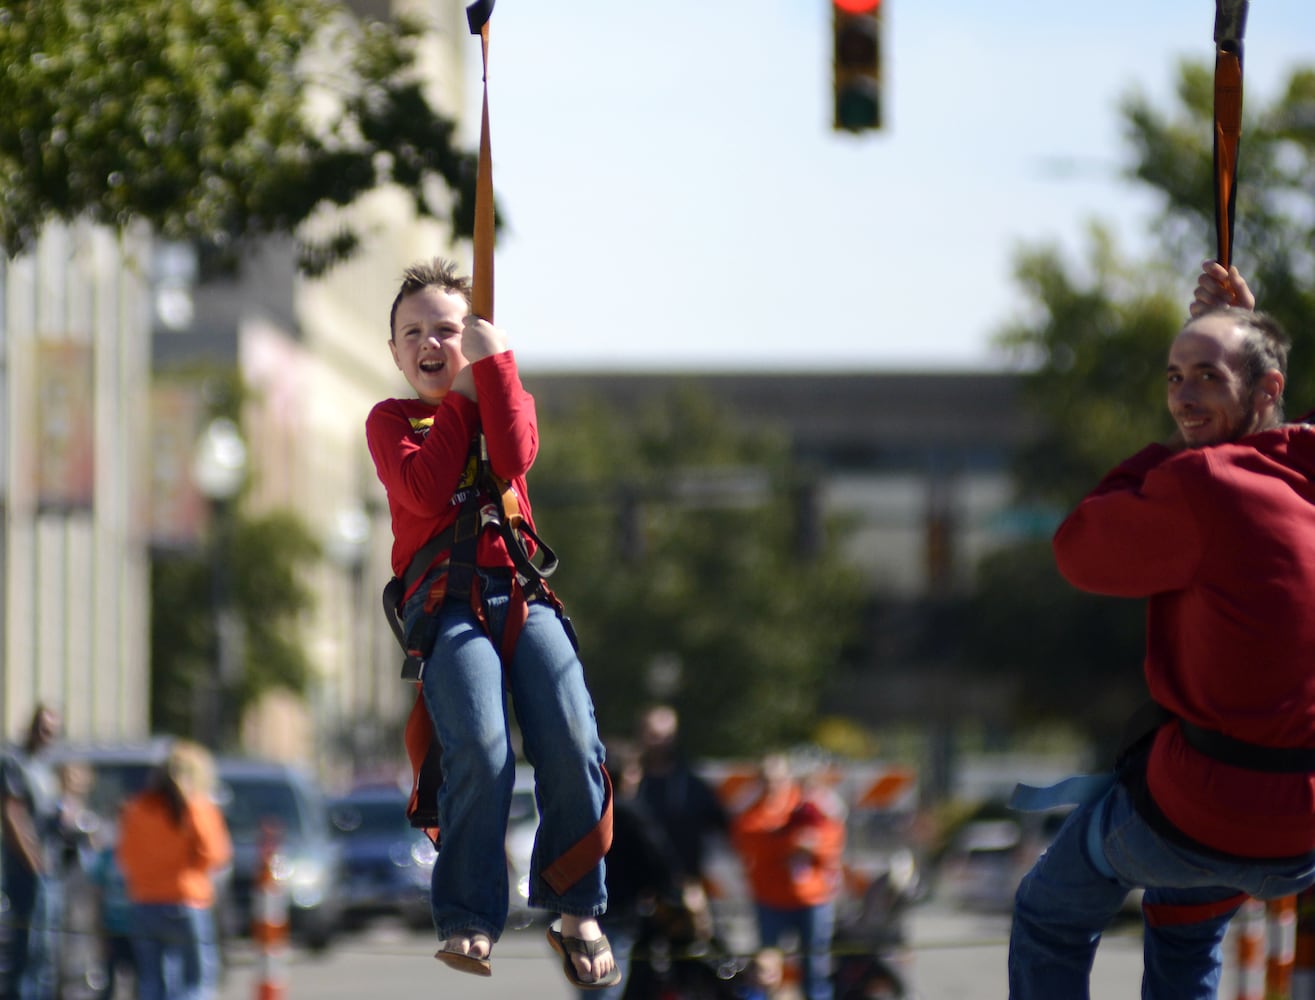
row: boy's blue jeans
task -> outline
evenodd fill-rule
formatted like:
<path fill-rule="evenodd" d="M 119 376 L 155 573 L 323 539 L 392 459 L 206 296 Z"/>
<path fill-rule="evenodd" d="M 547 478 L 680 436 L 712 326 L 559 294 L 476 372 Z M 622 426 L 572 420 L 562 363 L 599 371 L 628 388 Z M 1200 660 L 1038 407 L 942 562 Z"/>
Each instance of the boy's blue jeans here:
<path fill-rule="evenodd" d="M 1023 879 L 1016 894 L 1008 963 L 1010 1000 L 1084 1000 L 1089 997 L 1089 976 L 1099 938 L 1133 887 L 1145 888 L 1143 907 L 1200 906 L 1223 901 L 1241 892 L 1266 900 L 1296 893 L 1315 881 L 1315 866 L 1305 863 L 1228 860 L 1188 850 L 1164 839 L 1137 814 L 1126 788 L 1118 782 L 1101 797 L 1073 811 L 1046 852 Z M 1145 927 L 1142 1000 L 1213 1000 L 1218 992 L 1224 935 L 1236 906 L 1203 919 Z M 1099 833 L 1093 841 L 1104 857 L 1092 860 L 1088 848 L 1088 828 L 1094 822 Z"/>
<path fill-rule="evenodd" d="M 425 702 L 443 750 L 444 781 L 438 803 L 442 843 L 433 871 L 431 901 L 435 927 L 440 939 L 464 930 L 479 930 L 497 941 L 506 923 L 509 902 L 505 840 L 516 765 L 507 700 L 509 690 L 522 737 L 523 754 L 534 768 L 540 819 L 531 865 L 530 905 L 561 913 L 598 916 L 606 909 L 603 861 L 559 896 L 540 878 L 543 871 L 597 825 L 605 804 L 604 754 L 580 660 L 554 608 L 534 601 L 505 673 L 497 650 L 465 600 L 449 600 L 440 608 L 437 640 L 426 662 L 422 684 Z M 509 602 L 510 580 L 502 575 L 482 573 L 487 618 L 494 641 L 501 643 Z"/>

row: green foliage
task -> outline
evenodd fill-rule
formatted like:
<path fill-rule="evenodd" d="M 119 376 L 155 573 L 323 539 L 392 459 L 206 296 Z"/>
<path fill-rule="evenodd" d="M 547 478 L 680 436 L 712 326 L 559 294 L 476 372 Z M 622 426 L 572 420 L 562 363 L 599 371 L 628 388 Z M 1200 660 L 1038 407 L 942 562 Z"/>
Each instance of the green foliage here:
<path fill-rule="evenodd" d="M 970 601 L 967 642 L 977 666 L 1000 676 L 1021 679 L 1019 710 L 1022 723 L 1035 723 L 1056 715 L 1075 723 L 1103 743 L 1115 737 L 1133 707 L 1145 696 L 1141 673 L 1144 642 L 1144 607 L 1142 602 L 1094 596 L 1072 588 L 1056 571 L 1049 541 L 1031 541 L 998 551 L 984 559 L 979 568 L 979 584 Z"/>
<path fill-rule="evenodd" d="M 1153 269 L 1120 265 L 1107 233 L 1094 226 L 1090 237 L 1090 260 L 1085 274 L 1079 273 L 1052 248 L 1032 248 L 1020 253 L 1014 272 L 1030 302 L 1029 317 L 1002 330 L 998 341 L 1021 363 L 1032 363 L 1024 384 L 1027 402 L 1043 415 L 1040 434 L 1021 451 L 1015 474 L 1025 498 L 1067 508 L 1088 491 L 1109 468 L 1148 441 L 1166 438 L 1172 429 L 1165 405 L 1165 353 L 1170 339 L 1185 318 L 1186 310 L 1162 290 L 1165 275 Z"/>
<path fill-rule="evenodd" d="M 143 219 L 168 239 L 196 239 L 235 259 L 242 241 L 273 233 L 293 233 L 322 205 L 347 205 L 366 191 L 392 181 L 410 192 L 421 215 L 451 218 L 459 236 L 472 232 L 475 156 L 452 147 L 454 123 L 428 105 L 414 65 L 415 24 L 357 23 L 330 0 L 13 0 L 0 8 L 0 243 L 10 257 L 28 248 L 47 220 L 84 217 L 118 228 Z M 347 228 L 302 248 L 302 268 L 315 273 L 353 252 L 360 236 Z M 317 98 L 312 121 L 308 96 Z"/>
<path fill-rule="evenodd" d="M 679 708 L 686 745 L 694 754 L 749 754 L 812 737 L 822 685 L 858 632 L 862 583 L 840 556 L 838 538 L 828 538 L 815 558 L 801 554 L 796 500 L 802 474 L 792 466 L 786 437 L 768 429 L 745 433 L 709 398 L 692 389 L 674 386 L 670 395 L 630 420 L 587 400 L 567 419 L 542 422 L 542 450 L 531 481 L 537 525 L 562 556 L 562 568 L 552 581 L 580 632 L 583 656 L 604 736 L 630 735 L 640 709 L 659 695 Z M 648 680 L 665 665 L 676 668 L 674 692 L 654 692 Z"/>
<path fill-rule="evenodd" d="M 1297 416 L 1315 406 L 1315 322 L 1315 121 L 1315 67 L 1294 70 L 1278 97 L 1266 106 L 1247 94 L 1239 153 L 1233 258 L 1256 293 L 1259 307 L 1275 316 L 1294 339 L 1287 395 L 1289 415 Z M 1215 234 L 1212 156 L 1212 69 L 1190 62 L 1180 67 L 1176 107 L 1165 113 L 1151 107 L 1141 95 L 1133 94 L 1122 103 L 1126 132 L 1137 160 L 1133 175 L 1153 188 L 1162 197 L 1162 212 L 1153 226 L 1167 261 L 1178 275 L 1191 275 L 1202 259 L 1215 255 Z"/>
<path fill-rule="evenodd" d="M 303 570 L 320 557 L 319 544 L 296 515 L 284 511 L 254 520 L 236 515 L 225 546 L 231 605 L 243 636 L 238 654 L 238 682 L 231 696 L 238 711 L 270 689 L 281 687 L 303 693 L 311 674 L 306 651 L 296 641 L 295 619 L 313 605 L 313 595 L 303 581 Z M 151 602 L 151 724 L 154 732 L 192 733 L 205 699 L 213 696 L 212 681 L 217 666 L 212 554 L 206 550 L 188 553 L 158 554 L 152 563 Z"/>

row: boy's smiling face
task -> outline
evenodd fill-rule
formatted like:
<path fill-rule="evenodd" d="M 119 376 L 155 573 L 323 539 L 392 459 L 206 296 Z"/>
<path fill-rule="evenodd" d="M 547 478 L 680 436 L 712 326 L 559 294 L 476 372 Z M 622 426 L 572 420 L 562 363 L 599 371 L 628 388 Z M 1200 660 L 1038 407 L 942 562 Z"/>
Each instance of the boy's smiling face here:
<path fill-rule="evenodd" d="M 443 291 L 432 285 L 403 297 L 397 307 L 390 347 L 396 365 L 421 400 L 437 405 L 449 390 L 456 375 L 468 363 L 461 351 L 463 322 L 468 312 L 467 302 L 461 295 Z"/>

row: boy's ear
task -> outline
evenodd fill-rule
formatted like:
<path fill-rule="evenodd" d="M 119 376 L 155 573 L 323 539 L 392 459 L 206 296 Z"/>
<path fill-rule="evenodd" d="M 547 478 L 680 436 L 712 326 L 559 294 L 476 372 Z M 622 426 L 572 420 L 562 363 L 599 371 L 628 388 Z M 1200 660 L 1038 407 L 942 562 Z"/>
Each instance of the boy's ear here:
<path fill-rule="evenodd" d="M 389 338 L 388 345 L 395 365 L 400 371 L 402 367 L 398 357 L 395 339 Z"/>

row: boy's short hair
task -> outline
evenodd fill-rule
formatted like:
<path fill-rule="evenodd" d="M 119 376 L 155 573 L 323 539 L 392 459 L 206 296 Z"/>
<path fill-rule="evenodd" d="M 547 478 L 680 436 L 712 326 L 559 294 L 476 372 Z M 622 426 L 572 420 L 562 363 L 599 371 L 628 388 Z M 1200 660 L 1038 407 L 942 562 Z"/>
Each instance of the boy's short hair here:
<path fill-rule="evenodd" d="M 436 257 L 429 261 L 412 264 L 403 273 L 401 285 L 390 310 L 390 340 L 394 334 L 396 313 L 401 302 L 407 296 L 428 287 L 435 287 L 446 293 L 459 294 L 470 306 L 472 290 L 471 280 L 459 272 L 455 263 L 440 257 Z"/>

